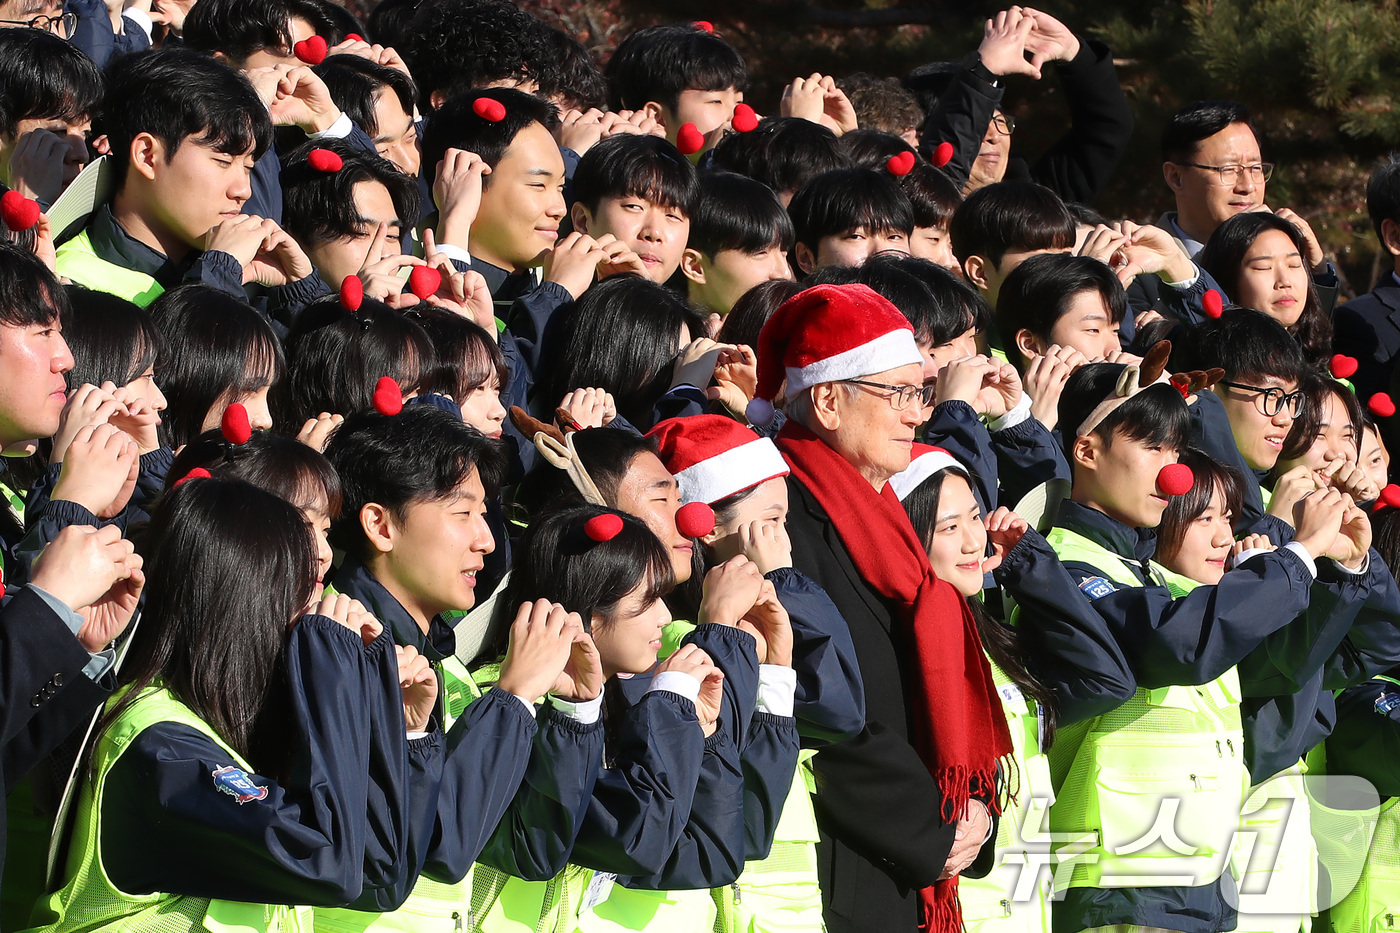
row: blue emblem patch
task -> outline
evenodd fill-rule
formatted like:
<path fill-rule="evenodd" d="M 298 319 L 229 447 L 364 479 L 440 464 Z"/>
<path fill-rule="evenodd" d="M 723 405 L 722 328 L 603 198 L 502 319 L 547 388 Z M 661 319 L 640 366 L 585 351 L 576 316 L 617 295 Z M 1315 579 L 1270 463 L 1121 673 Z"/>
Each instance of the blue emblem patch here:
<path fill-rule="evenodd" d="M 1104 577 L 1096 576 L 1083 581 L 1078 587 L 1091 599 L 1096 599 L 1114 593 L 1116 588 Z"/>
<path fill-rule="evenodd" d="M 233 765 L 217 769 L 211 772 L 215 786 L 219 791 L 234 797 L 240 805 L 250 801 L 265 799 L 269 790 L 265 787 L 255 784 L 247 772 Z"/>
<path fill-rule="evenodd" d="M 1376 700 L 1374 706 L 1377 713 L 1384 716 L 1389 716 L 1391 712 L 1400 706 L 1400 694 L 1388 692 L 1383 692 Z"/>

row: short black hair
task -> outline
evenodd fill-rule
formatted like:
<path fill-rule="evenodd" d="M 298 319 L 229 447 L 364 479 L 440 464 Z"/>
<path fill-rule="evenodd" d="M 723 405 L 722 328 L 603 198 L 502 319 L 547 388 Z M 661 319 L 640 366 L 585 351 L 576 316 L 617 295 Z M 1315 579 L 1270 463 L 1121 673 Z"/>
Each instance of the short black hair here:
<path fill-rule="evenodd" d="M 47 31 L 29 28 L 0 28 L 0 137 L 12 138 L 16 135 L 18 121 L 25 119 L 59 119 L 70 124 L 93 115 L 100 105 L 103 93 L 102 75 L 91 59 L 71 43 Z"/>
<path fill-rule="evenodd" d="M 699 197 L 692 215 L 687 245 L 712 259 L 721 251 L 737 250 L 747 254 L 754 254 L 773 246 L 789 252 L 795 242 L 791 217 L 768 187 L 750 178 L 730 172 L 711 172 L 700 176 Z"/>
<path fill-rule="evenodd" d="M 270 49 L 286 54 L 291 54 L 293 42 L 291 20 L 297 18 L 307 21 L 316 33 L 323 36 L 330 33 L 334 25 L 324 10 L 313 0 L 200 0 L 190 10 L 182 29 L 183 43 L 191 50 L 207 53 L 221 52 L 237 65 L 257 52 Z"/>
<path fill-rule="evenodd" d="M 504 392 L 509 380 L 509 371 L 507 362 L 494 336 L 468 318 L 455 312 L 431 306 L 420 305 L 410 309 L 405 316 L 421 326 L 431 339 L 435 350 L 436 366 L 424 380 L 423 391 L 449 396 L 460 404 L 470 391 L 486 384 L 494 373 L 499 383 L 499 391 Z"/>
<path fill-rule="evenodd" d="M 868 169 L 851 168 L 824 173 L 809 180 L 793 197 L 788 209 L 793 222 L 796 243 L 804 244 L 814 250 L 822 238 L 840 234 L 858 227 L 864 227 L 871 232 L 897 231 L 911 235 L 914 225 L 912 208 L 906 195 L 887 174 Z"/>
<path fill-rule="evenodd" d="M 987 185 L 969 194 L 954 213 L 949 226 L 953 251 L 961 264 L 973 255 L 979 255 L 998 266 L 1007 252 L 1072 248 L 1076 242 L 1077 225 L 1073 216 L 1058 195 L 1047 187 L 1031 182 L 1010 181 Z"/>
<path fill-rule="evenodd" d="M 1205 370 L 1216 368 L 1224 370 L 1226 380 L 1233 381 L 1273 377 L 1285 382 L 1301 383 L 1309 369 L 1300 347 L 1283 326 L 1265 313 L 1253 309 L 1229 308 L 1219 319 L 1203 321 L 1190 332 L 1184 356 L 1188 368 Z"/>
<path fill-rule="evenodd" d="M 1118 436 L 1148 444 L 1159 444 L 1178 450 L 1185 450 L 1191 439 L 1192 417 L 1183 398 L 1172 385 L 1158 383 L 1143 389 L 1108 414 L 1090 433 L 1101 437 L 1109 447 Z M 1098 405 L 1115 393 L 1118 381 L 1126 368 L 1125 364 L 1101 362 L 1081 366 L 1067 381 L 1058 405 L 1058 419 L 1064 451 L 1068 460 L 1073 463 L 1072 453 L 1078 429 Z"/>
<path fill-rule="evenodd" d="M 341 43 L 353 34 L 363 39 L 367 33 L 367 27 L 344 5 L 333 0 L 308 0 L 321 11 L 324 23 L 317 25 L 316 32 L 327 40 L 328 45 L 332 47 Z"/>
<path fill-rule="evenodd" d="M 851 167 L 850 157 L 840 148 L 839 139 L 830 129 L 802 118 L 790 117 L 766 117 L 751 132 L 726 134 L 712 151 L 713 166 L 758 180 L 778 194 L 794 192 L 813 177 L 828 171 Z"/>
<path fill-rule="evenodd" d="M 340 511 L 342 492 L 339 477 L 327 459 L 320 451 L 289 436 L 258 430 L 244 444 L 229 444 L 218 428 L 206 432 L 178 453 L 171 464 L 166 479 L 167 489 L 184 478 L 195 468 L 207 468 L 215 479 L 242 480 L 268 492 L 301 509 L 323 507 L 328 518 L 334 518 Z"/>
<path fill-rule="evenodd" d="M 1393 153 L 1381 164 L 1375 170 L 1370 177 L 1367 187 L 1367 208 L 1370 219 L 1378 238 L 1381 238 L 1382 222 L 1388 219 L 1400 223 L 1400 153 Z"/>
<path fill-rule="evenodd" d="M 732 88 L 743 90 L 747 82 L 747 70 L 743 58 L 725 39 L 690 24 L 650 26 L 631 32 L 619 45 L 609 61 L 605 73 L 609 88 L 609 102 L 612 110 L 638 110 L 653 101 L 673 111 L 677 108 L 681 93 L 687 90 L 721 91 Z"/>
<path fill-rule="evenodd" d="M 507 0 L 434 0 L 421 4 L 404 30 L 402 52 L 419 90 L 419 98 L 425 108 L 434 106 L 434 95 L 443 100 L 498 82 L 523 82 L 536 78 L 549 53 L 539 21 Z"/>
<path fill-rule="evenodd" d="M 165 146 L 167 160 L 187 140 L 233 156 L 250 152 L 259 159 L 272 143 L 272 123 L 267 109 L 246 78 L 229 66 L 189 49 L 170 49 L 118 58 L 107 68 L 107 90 L 93 133 L 108 135 L 111 158 L 124 184 L 133 139 L 141 133 L 150 133 Z"/>
<path fill-rule="evenodd" d="M 355 209 L 354 188 L 359 183 L 377 183 L 386 187 L 404 229 L 411 227 L 419 218 L 421 196 L 416 179 L 400 172 L 387 160 L 343 140 L 310 140 L 284 158 L 281 177 L 284 199 L 282 227 L 305 248 L 321 242 L 364 234 L 368 220 Z M 335 151 L 342 158 L 342 168 L 336 172 L 318 172 L 308 164 L 309 153 L 316 148 Z"/>
<path fill-rule="evenodd" d="M 818 270 L 803 283 L 812 286 L 826 284 L 839 285 L 864 284 L 896 306 L 913 327 L 916 342 L 934 347 L 934 321 L 938 314 L 937 302 L 921 278 L 902 268 L 894 255 L 875 255 L 859 266 L 831 266 Z"/>
<path fill-rule="evenodd" d="M 909 173 L 896 180 L 909 199 L 914 212 L 915 227 L 945 229 L 949 227 L 952 217 L 964 199 L 960 190 L 944 171 L 927 162 L 919 161 Z"/>
<path fill-rule="evenodd" d="M 86 384 L 97 386 L 109 381 L 120 387 L 138 378 L 155 364 L 166 348 L 166 340 L 146 310 L 121 297 L 73 285 L 63 287 L 71 302 L 70 318 L 65 325 L 64 336 L 74 357 L 74 366 L 66 375 L 70 389 Z"/>
<path fill-rule="evenodd" d="M 921 109 L 926 113 L 934 109 L 943 95 L 951 85 L 954 77 L 963 70 L 963 65 L 957 61 L 936 61 L 917 67 L 904 78 L 901 83 L 904 88 L 914 95 Z"/>
<path fill-rule="evenodd" d="M 1205 100 L 1190 103 L 1173 114 L 1163 131 L 1161 138 L 1161 154 L 1164 162 L 1192 161 L 1200 142 L 1222 131 L 1232 124 L 1241 122 L 1252 127 L 1250 110 L 1241 103 L 1216 100 Z"/>
<path fill-rule="evenodd" d="M 370 12 L 366 23 L 368 31 L 367 37 L 370 41 L 388 47 L 401 48 L 408 24 L 416 13 L 421 0 L 380 0 Z"/>
<path fill-rule="evenodd" d="M 507 463 L 499 442 L 492 441 L 451 413 L 429 405 L 411 405 L 392 417 L 369 411 L 350 415 L 333 435 L 325 453 L 341 478 L 342 508 L 331 529 L 331 540 L 349 553 L 363 557 L 367 546 L 360 523 L 359 513 L 367 503 L 379 503 L 401 518 L 415 504 L 444 500 L 476 471 L 489 499 L 498 494 Z"/>
<path fill-rule="evenodd" d="M 662 137 L 647 135 L 621 134 L 595 143 L 580 159 L 573 175 L 572 190 L 574 201 L 595 213 L 603 198 L 641 197 L 661 206 L 678 209 L 688 217 L 695 208 L 697 196 L 697 175 L 694 165 L 672 144 Z"/>
<path fill-rule="evenodd" d="M 849 156 L 854 167 L 878 170 L 884 170 L 888 159 L 906 152 L 917 154 L 915 148 L 897 135 L 879 130 L 862 128 L 843 134 L 839 139 L 840 148 Z"/>
<path fill-rule="evenodd" d="M 756 347 L 762 328 L 782 304 L 805 289 L 803 284 L 787 279 L 777 279 L 760 283 L 747 291 L 735 303 L 729 314 L 725 316 L 717 338 L 718 342 Z"/>
<path fill-rule="evenodd" d="M 557 28 L 544 26 L 544 39 L 549 51 L 539 77 L 539 92 L 542 96 L 562 98 L 565 108 L 583 111 L 606 108 L 607 102 L 607 83 L 591 52 L 575 37 Z"/>
<path fill-rule="evenodd" d="M 400 70 L 382 65 L 358 55 L 338 54 L 327 58 L 313 69 L 325 83 L 335 105 L 348 116 L 371 138 L 380 135 L 375 108 L 377 98 L 386 91 L 394 95 L 404 112 L 412 116 L 416 102 L 416 89 L 411 79 Z"/>
<path fill-rule="evenodd" d="M 940 265 L 926 259 L 890 253 L 871 257 L 866 264 L 890 265 L 920 280 L 933 298 L 931 313 L 924 323 L 930 343 L 936 348 L 964 334 L 970 328 L 984 328 L 991 317 L 990 310 L 979 292 L 964 280 Z"/>
<path fill-rule="evenodd" d="M 511 88 L 490 88 L 454 96 L 428 115 L 421 143 L 422 163 L 425 175 L 430 182 L 449 148 L 461 149 L 475 153 L 490 167 L 496 165 L 519 133 L 533 123 L 539 123 L 551 130 L 558 125 L 558 113 L 554 105 L 535 96 Z M 492 122 L 476 114 L 472 108 L 475 101 L 482 98 L 494 100 L 505 106 L 506 116 L 499 121 Z M 491 181 L 488 174 L 483 181 L 488 187 Z"/>
<path fill-rule="evenodd" d="M 4 240 L 0 240 L 0 325 L 15 327 L 27 327 L 68 321 L 70 312 L 70 300 L 65 290 L 51 271 L 33 252 Z"/>
<path fill-rule="evenodd" d="M 995 316 L 1003 347 L 1019 369 L 1021 360 L 1016 352 L 1015 335 L 1023 328 L 1047 344 L 1050 333 L 1078 294 L 1091 291 L 1099 295 L 1108 309 L 1112 323 L 1121 323 L 1127 312 L 1127 294 L 1116 275 L 1105 263 L 1092 257 L 1063 254 L 1043 254 L 1029 257 L 1007 277 L 998 294 Z"/>

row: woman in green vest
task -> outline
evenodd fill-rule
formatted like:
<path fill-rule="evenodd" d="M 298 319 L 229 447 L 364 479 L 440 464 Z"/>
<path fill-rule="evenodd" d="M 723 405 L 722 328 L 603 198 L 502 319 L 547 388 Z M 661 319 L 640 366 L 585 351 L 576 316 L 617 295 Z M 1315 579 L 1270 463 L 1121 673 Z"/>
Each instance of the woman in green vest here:
<path fill-rule="evenodd" d="M 398 653 L 376 620 L 343 595 L 316 602 L 317 559 L 312 536 L 297 508 L 245 482 L 196 478 L 166 495 L 150 526 L 148 599 L 117 691 L 100 720 L 81 786 L 61 889 L 36 906 L 32 923 L 43 930 L 268 931 L 309 929 L 309 912 L 293 905 L 398 903 L 413 883 L 425 829 L 412 818 L 434 805 L 441 754 L 439 733 L 405 740 L 428 729 L 437 687 L 425 660 L 408 651 Z"/>

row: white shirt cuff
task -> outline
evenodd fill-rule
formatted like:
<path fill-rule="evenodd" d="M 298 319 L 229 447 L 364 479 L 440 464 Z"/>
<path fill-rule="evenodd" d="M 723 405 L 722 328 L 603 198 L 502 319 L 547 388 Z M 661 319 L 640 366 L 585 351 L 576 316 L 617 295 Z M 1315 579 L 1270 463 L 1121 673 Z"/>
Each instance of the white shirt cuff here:
<path fill-rule="evenodd" d="M 1192 276 L 1186 280 L 1179 282 L 1168 282 L 1164 279 L 1161 280 L 1170 287 L 1183 291 L 1188 290 L 1194 286 L 1199 279 L 1201 273 L 1199 267 L 1192 263 L 1194 272 Z"/>
<path fill-rule="evenodd" d="M 759 667 L 759 682 L 756 708 L 762 712 L 784 717 L 793 717 L 796 682 L 796 672 L 790 667 L 762 663 Z"/>
<path fill-rule="evenodd" d="M 1293 541 L 1284 546 L 1284 549 L 1292 551 L 1304 562 L 1313 578 L 1317 577 L 1317 571 L 1316 562 L 1311 555 L 1299 542 Z"/>
<path fill-rule="evenodd" d="M 533 702 L 525 698 L 518 695 L 511 694 L 511 696 L 520 702 L 525 708 L 530 717 L 533 718 L 536 716 L 536 708 Z"/>
<path fill-rule="evenodd" d="M 308 134 L 309 138 L 316 139 L 342 139 L 350 135 L 354 127 L 353 122 L 349 116 L 342 112 L 339 118 L 329 127 L 324 131 Z"/>
<path fill-rule="evenodd" d="M 471 265 L 471 257 L 467 250 L 449 243 L 439 243 L 435 245 L 438 252 L 450 260 L 463 262 L 469 266 Z"/>
<path fill-rule="evenodd" d="M 407 740 L 411 742 L 412 741 L 426 738 L 432 733 L 417 731 L 409 731 L 406 735 Z"/>
<path fill-rule="evenodd" d="M 1338 561 L 1332 560 L 1338 570 L 1344 573 L 1352 575 L 1364 575 L 1369 570 L 1370 556 L 1369 551 L 1363 558 L 1363 562 L 1360 568 L 1355 570 L 1348 568 Z"/>
<path fill-rule="evenodd" d="M 701 682 L 692 675 L 678 671 L 663 671 L 654 678 L 647 692 L 666 691 L 675 693 L 695 703 L 701 688 Z"/>
<path fill-rule="evenodd" d="M 1031 400 L 1028 394 L 1023 391 L 1021 397 L 1013 408 L 1000 417 L 988 423 L 988 431 L 993 433 L 1013 427 L 1031 418 Z"/>
<path fill-rule="evenodd" d="M 147 38 L 151 39 L 154 25 L 152 20 L 145 12 L 135 8 L 129 8 L 122 11 L 122 15 L 143 31 Z"/>
<path fill-rule="evenodd" d="M 562 714 L 582 724 L 591 724 L 597 722 L 601 715 L 602 695 L 600 691 L 599 697 L 593 699 L 575 702 L 551 695 L 549 699 L 554 708 Z"/>

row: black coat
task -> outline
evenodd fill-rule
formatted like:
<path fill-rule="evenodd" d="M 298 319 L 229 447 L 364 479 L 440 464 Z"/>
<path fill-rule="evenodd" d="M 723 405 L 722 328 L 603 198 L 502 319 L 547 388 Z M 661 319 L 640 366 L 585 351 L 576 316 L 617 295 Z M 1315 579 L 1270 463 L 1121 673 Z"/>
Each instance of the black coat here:
<path fill-rule="evenodd" d="M 830 518 L 804 486 L 789 477 L 790 510 L 787 521 L 795 568 L 819 584 L 829 595 L 849 626 L 865 690 L 866 723 L 856 737 L 824 748 L 812 761 L 818 790 L 814 802 L 821 838 L 818 848 L 818 867 L 829 933 L 878 930 L 890 933 L 917 929 L 919 913 L 917 890 L 937 880 L 952 846 L 956 824 L 942 821 L 940 789 L 911 743 L 909 697 L 918 693 L 901 658 L 909 656 L 896 605 L 882 599 L 861 579 Z M 984 875 L 991 867 L 994 845 L 988 841 L 968 875 Z"/>

